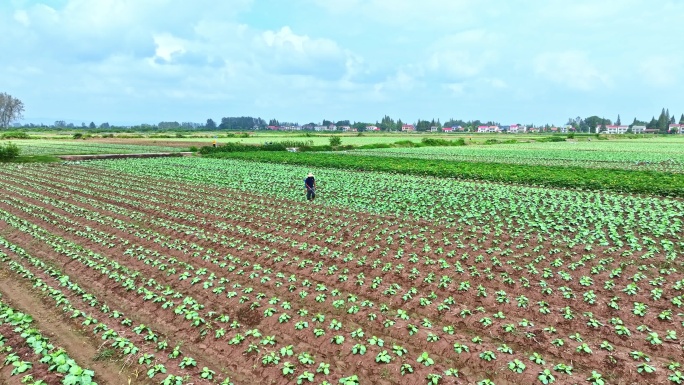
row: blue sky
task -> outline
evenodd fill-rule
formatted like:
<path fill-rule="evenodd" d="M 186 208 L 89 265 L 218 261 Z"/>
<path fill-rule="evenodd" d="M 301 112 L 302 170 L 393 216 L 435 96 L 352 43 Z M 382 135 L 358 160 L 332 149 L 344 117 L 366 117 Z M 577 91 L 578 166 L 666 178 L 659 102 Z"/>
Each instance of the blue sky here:
<path fill-rule="evenodd" d="M 636 118 L 648 120 L 665 106 L 678 120 L 684 109 L 684 58 L 683 39 L 684 1 L 648 0 L 276 0 L 6 0 L 0 3 L 0 90 L 20 99 L 25 103 L 24 122 L 51 123 L 57 120 L 119 124 L 157 123 L 161 121 L 198 122 L 230 116 L 250 116 L 301 123 L 344 120 L 374 122 L 386 115 L 409 123 L 421 119 L 493 120 L 505 124 L 564 124 L 569 117 L 599 115 L 614 120 L 619 113 L 624 124 Z"/>

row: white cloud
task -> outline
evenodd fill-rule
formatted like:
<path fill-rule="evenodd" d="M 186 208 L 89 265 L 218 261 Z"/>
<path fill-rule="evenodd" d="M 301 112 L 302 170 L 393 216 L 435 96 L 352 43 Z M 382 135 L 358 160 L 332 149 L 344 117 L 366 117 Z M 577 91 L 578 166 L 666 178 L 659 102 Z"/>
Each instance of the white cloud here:
<path fill-rule="evenodd" d="M 615 3 L 580 0 L 569 2 L 560 0 L 513 2 L 502 0 L 420 0 L 292 0 L 274 12 L 255 0 L 193 0 L 13 0 L 0 3 L 0 48 L 4 55 L 0 67 L 0 83 L 12 94 L 31 96 L 26 101 L 29 118 L 37 109 L 73 116 L 100 112 L 109 121 L 114 110 L 120 118 L 149 115 L 152 119 L 181 119 L 180 112 L 213 116 L 229 111 L 286 119 L 309 120 L 330 110 L 338 118 L 369 120 L 392 110 L 405 120 L 440 112 L 451 115 L 454 99 L 484 120 L 522 94 L 526 105 L 545 104 L 543 119 L 536 117 L 540 109 L 510 108 L 505 112 L 528 116 L 509 120 L 552 121 L 555 113 L 584 116 L 587 110 L 595 113 L 595 100 L 608 96 L 616 111 L 624 104 L 640 118 L 654 114 L 632 99 L 647 87 L 681 87 L 684 64 L 677 24 L 684 11 L 684 2 L 664 0 L 658 7 L 646 0 L 627 0 Z M 654 93 L 652 104 L 670 106 L 683 103 L 681 93 Z M 579 89 L 584 97 L 576 98 Z"/>
<path fill-rule="evenodd" d="M 643 81 L 646 86 L 664 87 L 672 87 L 676 86 L 681 75 L 681 69 L 684 62 L 683 57 L 673 56 L 659 56 L 645 59 L 640 63 L 639 70 L 643 77 Z"/>
<path fill-rule="evenodd" d="M 508 88 L 508 85 L 504 80 L 496 78 L 483 78 L 482 81 L 493 88 L 501 89 Z"/>
<path fill-rule="evenodd" d="M 408 92 L 413 90 L 421 84 L 411 75 L 404 70 L 400 69 L 394 74 L 388 77 L 382 82 L 377 83 L 373 86 L 376 93 Z"/>
<path fill-rule="evenodd" d="M 446 83 L 442 85 L 443 88 L 448 90 L 454 95 L 461 96 L 465 94 L 466 87 L 464 83 Z"/>
<path fill-rule="evenodd" d="M 604 87 L 610 84 L 610 79 L 608 75 L 598 70 L 588 57 L 586 53 L 577 51 L 567 51 L 565 52 L 549 52 L 540 54 L 536 56 L 533 62 L 534 71 L 537 75 L 569 88 L 587 91 Z"/>
<path fill-rule="evenodd" d="M 423 0 L 419 1 L 399 0 L 349 0 L 341 1 L 319 0 L 311 0 L 309 1 L 335 15 L 351 15 L 386 25 L 401 25 L 409 29 L 420 28 L 423 22 L 433 23 L 437 25 L 449 23 L 453 23 L 455 18 L 462 24 L 475 24 L 472 14 L 473 4 L 478 3 L 474 0 L 452 0 L 448 1 L 438 0 Z M 358 22 L 358 20 L 351 19 L 350 22 Z"/>
<path fill-rule="evenodd" d="M 28 27 L 30 24 L 30 20 L 28 15 L 26 11 L 21 10 L 14 12 L 14 20 L 15 20 L 20 24 L 25 27 Z"/>
<path fill-rule="evenodd" d="M 255 38 L 255 47 L 260 50 L 259 63 L 262 67 L 283 74 L 305 75 L 309 74 L 323 77 L 327 79 L 339 79 L 345 75 L 351 54 L 340 47 L 333 40 L 321 38 L 312 38 L 306 35 L 299 35 L 293 32 L 289 26 L 285 26 L 277 31 L 264 31 Z"/>
<path fill-rule="evenodd" d="M 165 33 L 154 36 L 154 41 L 156 45 L 155 56 L 169 62 L 172 60 L 172 56 L 176 54 L 182 54 L 186 52 L 185 46 L 185 42 L 181 39 L 175 37 L 167 33 Z"/>

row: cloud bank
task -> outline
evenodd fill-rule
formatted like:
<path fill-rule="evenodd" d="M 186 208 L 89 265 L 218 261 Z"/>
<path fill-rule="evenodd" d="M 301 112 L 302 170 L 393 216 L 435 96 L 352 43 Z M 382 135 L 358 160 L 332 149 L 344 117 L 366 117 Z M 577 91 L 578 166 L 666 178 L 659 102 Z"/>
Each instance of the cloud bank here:
<path fill-rule="evenodd" d="M 0 90 L 23 100 L 26 106 L 25 122 L 65 120 L 122 124 L 155 123 L 168 120 L 203 122 L 208 118 L 247 115 L 298 122 L 344 119 L 372 122 L 387 114 L 403 120 L 463 118 L 525 123 L 564 123 L 568 117 L 594 115 L 648 118 L 665 106 L 672 111 L 684 110 L 684 52 L 678 47 L 684 3 L 677 1 L 652 2 L 633 0 L 616 3 L 581 0 L 570 3 L 557 0 L 527 2 L 515 5 L 503 0 L 483 2 L 467 0 L 417 2 L 378 0 L 336 2 L 317 0 L 294 0 L 285 4 L 276 0 L 186 1 L 176 0 L 17 0 L 0 5 Z"/>

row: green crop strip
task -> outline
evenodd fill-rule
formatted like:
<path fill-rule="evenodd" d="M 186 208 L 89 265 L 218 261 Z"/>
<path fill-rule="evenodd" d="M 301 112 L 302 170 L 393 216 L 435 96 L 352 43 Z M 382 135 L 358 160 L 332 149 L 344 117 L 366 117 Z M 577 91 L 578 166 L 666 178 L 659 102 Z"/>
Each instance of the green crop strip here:
<path fill-rule="evenodd" d="M 603 169 L 589 169 L 578 167 L 571 167 L 528 165 L 518 165 L 494 163 L 455 162 L 409 158 L 400 159 L 383 157 L 357 155 L 352 157 L 343 154 L 323 153 L 244 152 L 236 152 L 211 155 L 218 158 L 228 158 L 263 162 L 313 166 L 330 168 L 371 171 L 392 172 L 404 174 L 489 181 L 561 188 L 573 188 L 649 194 L 684 197 L 684 175 L 650 171 L 634 171 Z"/>

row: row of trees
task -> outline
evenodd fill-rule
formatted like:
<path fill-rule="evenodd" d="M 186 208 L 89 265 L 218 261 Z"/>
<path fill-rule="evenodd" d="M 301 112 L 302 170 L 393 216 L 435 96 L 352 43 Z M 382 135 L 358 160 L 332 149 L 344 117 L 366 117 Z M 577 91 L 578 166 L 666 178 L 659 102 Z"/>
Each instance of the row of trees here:
<path fill-rule="evenodd" d="M 570 118 L 566 124 L 581 132 L 596 133 L 606 129 L 606 125 L 611 125 L 614 123 L 609 119 L 608 119 L 594 115 L 583 119 L 579 117 L 574 118 Z M 674 115 L 670 115 L 669 109 L 663 108 L 657 120 L 654 115 L 649 122 L 640 120 L 635 117 L 633 121 L 629 126 L 630 129 L 635 126 L 644 126 L 648 129 L 655 129 L 664 134 L 669 132 L 669 125 L 678 123 Z M 614 122 L 615 125 L 622 125 L 620 114 Z M 678 124 L 684 124 L 684 112 L 679 119 Z"/>
<path fill-rule="evenodd" d="M 166 130 L 246 130 L 265 129 L 271 126 L 299 126 L 299 123 L 281 122 L 276 119 L 271 119 L 267 122 L 259 117 L 241 116 L 243 117 L 223 117 L 218 125 L 213 119 L 207 119 L 206 124 L 186 122 L 181 123 L 173 121 L 161 122 L 156 125 L 144 124 L 132 127 L 115 127 L 106 122 L 98 125 L 91 121 L 89 125 L 82 123 L 80 127 L 64 121 L 55 121 L 53 127 L 29 124 L 24 127 L 31 128 L 54 128 L 103 130 L 127 128 L 135 130 L 148 131 L 157 129 Z M 24 105 L 22 101 L 6 93 L 0 93 L 0 128 L 6 128 L 14 121 L 21 119 L 24 111 Z M 353 127 L 358 131 L 365 131 L 367 126 L 377 126 L 383 131 L 400 131 L 405 123 L 400 119 L 395 120 L 386 114 L 381 120 L 374 123 L 368 122 L 351 122 L 347 120 L 342 120 L 335 122 L 324 119 L 320 125 L 328 127 L 334 125 L 338 127 L 345 126 Z M 414 124 L 416 131 L 429 131 L 434 127 L 438 128 L 460 126 L 472 132 L 482 125 L 500 125 L 492 121 L 483 122 L 479 120 L 465 121 L 451 118 L 442 125 L 439 119 L 426 120 L 420 119 Z M 566 124 L 578 132 L 597 133 L 614 123 L 609 119 L 594 115 L 586 118 L 570 118 Z M 669 109 L 663 108 L 657 120 L 654 115 L 650 121 L 639 120 L 635 117 L 630 127 L 641 125 L 649 129 L 655 129 L 662 133 L 668 133 L 669 125 L 677 122 L 674 115 L 670 114 Z M 311 122 L 302 126 L 303 129 L 313 129 L 320 124 Z M 621 125 L 621 119 L 619 114 L 614 124 Z M 684 124 L 684 112 L 679 119 L 679 124 Z"/>

